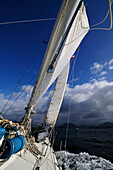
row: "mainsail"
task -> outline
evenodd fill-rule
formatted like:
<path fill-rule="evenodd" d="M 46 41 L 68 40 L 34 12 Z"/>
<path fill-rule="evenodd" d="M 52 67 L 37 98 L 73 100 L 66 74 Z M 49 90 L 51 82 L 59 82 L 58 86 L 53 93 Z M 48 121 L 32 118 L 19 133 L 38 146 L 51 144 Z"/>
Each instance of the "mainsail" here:
<path fill-rule="evenodd" d="M 63 99 L 69 72 L 70 59 L 75 52 L 82 40 L 89 30 L 89 25 L 84 4 L 82 0 L 64 0 L 63 2 L 53 30 L 53 32 L 48 45 L 44 58 L 41 68 L 34 87 L 30 101 L 26 109 L 26 113 L 24 117 L 21 122 L 21 125 L 24 125 L 24 128 L 18 124 L 13 123 L 7 120 L 1 120 L 1 130 L 2 134 L 0 137 L 0 139 L 3 139 L 2 144 L 2 153 L 0 153 L 0 158 L 4 159 L 8 162 L 2 166 L 7 167 L 3 169 L 11 169 L 15 167 L 20 169 L 20 165 L 26 169 L 46 169 L 48 164 L 52 169 L 59 169 L 57 163 L 54 152 L 53 151 L 51 145 L 49 141 L 50 133 L 48 138 L 48 131 L 52 129 L 46 130 L 50 127 L 54 127 L 57 119 L 58 115 Z M 48 89 L 57 78 L 55 89 L 54 89 L 49 108 L 46 117 L 42 127 L 38 129 L 38 134 L 37 138 L 38 142 L 35 142 L 34 138 L 31 135 L 31 115 L 36 105 Z M 25 144 L 26 140 L 26 147 L 28 151 L 20 157 L 19 153 L 23 148 Z M 10 156 L 15 152 L 14 159 Z M 29 167 L 28 161 L 31 165 Z M 22 132 L 25 135 L 21 135 Z M 29 157 L 31 161 L 28 160 Z"/>
<path fill-rule="evenodd" d="M 81 0 L 65 0 L 62 6 L 60 11 L 60 15 L 58 15 L 56 23 L 51 37 L 45 55 L 39 74 L 37 78 L 36 83 L 34 89 L 32 93 L 31 99 L 28 105 L 29 110 L 33 110 L 40 99 L 52 84 L 61 73 L 66 66 L 69 62 L 70 59 L 78 47 L 82 40 L 89 30 L 89 25 L 84 4 Z"/>

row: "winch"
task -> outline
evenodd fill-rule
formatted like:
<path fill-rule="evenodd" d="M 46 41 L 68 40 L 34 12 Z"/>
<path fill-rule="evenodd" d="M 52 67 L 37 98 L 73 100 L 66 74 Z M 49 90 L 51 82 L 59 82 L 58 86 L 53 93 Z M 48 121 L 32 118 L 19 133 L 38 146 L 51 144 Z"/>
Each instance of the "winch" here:
<path fill-rule="evenodd" d="M 11 155 L 20 151 L 24 148 L 25 142 L 24 136 L 23 135 L 19 135 L 17 131 L 19 130 L 19 125 L 18 123 L 14 123 L 9 121 L 5 119 L 1 121 L 0 124 L 0 159 L 6 159 L 10 157 Z"/>

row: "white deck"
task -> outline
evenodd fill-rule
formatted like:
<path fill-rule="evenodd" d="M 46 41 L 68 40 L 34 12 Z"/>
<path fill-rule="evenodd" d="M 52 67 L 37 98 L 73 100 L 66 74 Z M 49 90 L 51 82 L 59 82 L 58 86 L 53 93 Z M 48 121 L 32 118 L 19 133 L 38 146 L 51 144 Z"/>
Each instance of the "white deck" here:
<path fill-rule="evenodd" d="M 35 143 L 42 154 L 43 156 L 38 155 L 39 159 L 36 158 L 32 153 L 28 151 L 24 154 L 24 150 L 18 153 L 11 156 L 9 160 L 7 160 L 4 164 L 0 166 L 0 170 L 35 170 L 37 166 L 41 170 L 59 170 L 58 165 L 55 154 L 54 153 L 52 147 L 50 147 L 50 142 L 49 144 L 48 139 L 45 140 L 46 144 L 39 143 Z"/>

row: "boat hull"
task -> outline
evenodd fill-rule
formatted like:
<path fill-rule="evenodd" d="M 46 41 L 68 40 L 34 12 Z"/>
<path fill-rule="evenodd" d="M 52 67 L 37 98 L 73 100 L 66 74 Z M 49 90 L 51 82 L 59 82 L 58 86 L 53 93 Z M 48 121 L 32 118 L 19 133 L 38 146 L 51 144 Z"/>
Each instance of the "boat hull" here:
<path fill-rule="evenodd" d="M 40 150 L 38 151 L 42 154 L 34 154 L 28 150 L 25 153 L 25 149 L 24 149 L 16 154 L 12 155 L 8 160 L 4 161 L 1 160 L 0 165 L 0 170 L 14 170 L 12 169 L 21 170 L 19 169 L 29 170 L 33 169 L 35 170 L 36 168 L 42 170 L 52 169 L 53 170 L 59 170 L 57 160 L 54 152 L 52 147 L 51 146 L 49 141 L 47 137 L 46 140 L 42 142 L 38 143 L 35 143 L 35 146 Z"/>

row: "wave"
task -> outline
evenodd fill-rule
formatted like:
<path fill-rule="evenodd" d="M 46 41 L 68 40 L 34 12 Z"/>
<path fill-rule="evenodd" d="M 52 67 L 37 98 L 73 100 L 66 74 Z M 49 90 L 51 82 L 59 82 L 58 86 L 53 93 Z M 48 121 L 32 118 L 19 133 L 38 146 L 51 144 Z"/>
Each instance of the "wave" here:
<path fill-rule="evenodd" d="M 63 169 L 68 170 L 113 170 L 113 165 L 110 161 L 100 157 L 94 156 L 94 155 L 92 156 L 87 153 L 84 152 L 84 153 L 75 154 L 64 151 L 59 151 L 54 153 L 56 153 L 56 155 L 60 168 L 60 170 L 65 170 Z"/>

